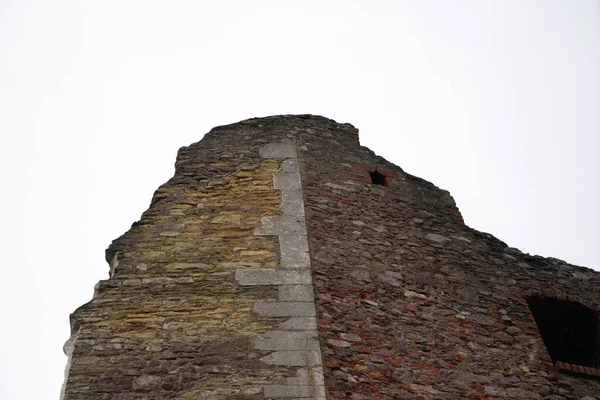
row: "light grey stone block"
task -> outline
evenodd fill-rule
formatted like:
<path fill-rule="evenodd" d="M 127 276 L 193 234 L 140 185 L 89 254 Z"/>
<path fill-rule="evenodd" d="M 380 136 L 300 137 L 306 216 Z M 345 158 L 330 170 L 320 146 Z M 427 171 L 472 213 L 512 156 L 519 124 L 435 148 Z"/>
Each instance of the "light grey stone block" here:
<path fill-rule="evenodd" d="M 279 289 L 279 301 L 300 301 L 302 302 L 307 301 L 314 301 L 314 296 L 313 289 L 312 285 L 280 285 L 278 289 Z"/>
<path fill-rule="evenodd" d="M 292 235 L 279 235 L 280 242 L 281 264 L 281 268 L 285 269 L 288 268 L 310 268 L 310 258 L 308 250 L 308 242 L 306 236 Z"/>
<path fill-rule="evenodd" d="M 245 286 L 272 285 L 285 285 L 308 284 L 312 284 L 312 277 L 309 269 L 289 269 L 285 270 L 268 268 L 269 269 L 239 269 L 235 271 L 235 279 L 240 285 Z"/>
<path fill-rule="evenodd" d="M 300 174 L 298 172 L 290 173 L 286 173 L 273 175 L 273 181 L 275 189 L 279 189 L 283 191 L 296 191 L 302 189 L 301 182 Z"/>
<path fill-rule="evenodd" d="M 288 330 L 314 330 L 316 333 L 317 327 L 317 321 L 316 317 L 293 317 L 282 323 L 277 326 L 281 329 Z"/>
<path fill-rule="evenodd" d="M 319 350 L 320 348 L 318 340 L 316 338 L 316 332 L 302 331 L 269 331 L 255 338 L 254 343 L 254 348 L 258 350 L 271 350 L 275 351 L 286 350 Z"/>
<path fill-rule="evenodd" d="M 258 303 L 254 305 L 253 311 L 260 315 L 274 317 L 303 317 L 316 316 L 315 306 L 314 302 L 269 302 L 265 303 Z"/>
<path fill-rule="evenodd" d="M 286 139 L 278 143 L 272 143 L 261 148 L 260 153 L 262 157 L 283 159 L 279 167 L 285 172 L 273 176 L 273 187 L 281 191 L 282 201 L 279 215 L 261 218 L 261 227 L 255 230 L 254 235 L 274 235 L 279 237 L 281 258 L 280 263 L 281 269 L 237 269 L 234 276 L 238 283 L 245 286 L 264 285 L 278 285 L 280 302 L 255 303 L 253 312 L 260 315 L 274 317 L 292 317 L 278 325 L 281 330 L 268 331 L 254 339 L 254 348 L 258 350 L 272 350 L 273 352 L 260 359 L 264 364 L 292 367 L 305 367 L 296 370 L 296 377 L 286 378 L 278 385 L 263 386 L 265 399 L 270 400 L 280 399 L 289 400 L 326 400 L 320 345 L 318 339 L 317 323 L 306 227 L 303 193 L 295 144 L 292 140 Z"/>
<path fill-rule="evenodd" d="M 307 367 L 305 368 L 301 368 L 297 370 L 296 377 L 290 378 L 285 378 L 285 385 L 324 385 L 323 367 Z"/>
<path fill-rule="evenodd" d="M 353 192 L 355 189 L 351 187 L 340 185 L 328 182 L 323 185 L 334 189 L 340 190 Z"/>
<path fill-rule="evenodd" d="M 312 338 L 317 338 L 319 334 L 315 331 L 301 331 L 291 332 L 287 330 L 271 330 L 257 336 L 259 337 L 266 338 L 276 338 L 285 337 L 297 339 Z"/>
<path fill-rule="evenodd" d="M 264 394 L 265 398 L 304 398 L 325 397 L 325 391 L 323 386 L 305 386 L 289 385 L 291 386 L 283 385 L 270 385 L 264 387 Z"/>
<path fill-rule="evenodd" d="M 296 158 L 296 152 L 295 145 L 290 139 L 285 139 L 278 143 L 270 143 L 260 148 L 259 151 L 260 156 L 264 158 Z"/>
<path fill-rule="evenodd" d="M 271 365 L 294 366 L 322 366 L 321 355 L 320 351 L 312 350 L 306 351 L 276 351 L 260 359 L 263 363 Z"/>
<path fill-rule="evenodd" d="M 324 397 L 316 396 L 318 397 L 312 396 L 308 397 L 302 397 L 290 398 L 286 398 L 286 400 L 327 400 L 326 397 Z"/>
<path fill-rule="evenodd" d="M 281 162 L 280 167 L 284 172 L 299 172 L 299 165 L 297 159 L 293 158 L 291 158 L 285 160 Z"/>
<path fill-rule="evenodd" d="M 305 214 L 304 209 L 304 204 L 301 189 L 294 189 L 292 190 L 288 190 L 282 191 L 282 200 L 280 209 L 281 213 L 285 215 L 292 216 L 304 217 Z"/>
<path fill-rule="evenodd" d="M 292 249 L 296 251 L 299 251 L 308 253 L 309 249 L 308 241 L 306 235 L 280 235 L 280 242 L 281 246 L 287 248 Z"/>
<path fill-rule="evenodd" d="M 451 239 L 445 236 L 438 234 L 434 233 L 430 233 L 425 236 L 426 240 L 427 239 L 437 243 L 444 243 L 451 240 Z"/>
<path fill-rule="evenodd" d="M 306 235 L 306 229 L 304 217 L 298 216 L 279 215 L 275 216 L 267 216 L 261 218 L 261 227 L 255 229 L 254 235 Z"/>

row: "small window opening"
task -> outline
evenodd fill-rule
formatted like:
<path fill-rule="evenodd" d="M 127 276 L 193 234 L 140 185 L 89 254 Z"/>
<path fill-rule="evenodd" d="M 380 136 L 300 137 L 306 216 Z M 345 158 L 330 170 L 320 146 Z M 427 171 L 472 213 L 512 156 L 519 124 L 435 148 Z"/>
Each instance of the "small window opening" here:
<path fill-rule="evenodd" d="M 377 170 L 373 171 L 375 172 L 370 172 L 371 180 L 372 184 L 380 185 L 384 185 L 385 186 L 389 185 L 389 180 L 386 176 L 382 174 Z"/>
<path fill-rule="evenodd" d="M 600 329 L 599 316 L 597 312 L 578 303 L 550 298 L 534 297 L 527 300 L 549 354 L 555 364 L 561 362 L 566 363 L 594 368 L 600 367 Z"/>

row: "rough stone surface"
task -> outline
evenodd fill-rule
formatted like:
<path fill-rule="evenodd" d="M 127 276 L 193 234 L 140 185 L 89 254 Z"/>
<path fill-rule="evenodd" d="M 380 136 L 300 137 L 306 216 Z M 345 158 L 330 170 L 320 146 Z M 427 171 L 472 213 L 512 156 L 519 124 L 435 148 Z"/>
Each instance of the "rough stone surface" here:
<path fill-rule="evenodd" d="M 278 326 L 282 329 L 289 330 L 317 330 L 317 321 L 315 317 L 292 317 Z"/>
<path fill-rule="evenodd" d="M 179 150 L 174 177 L 155 191 L 149 210 L 106 250 L 110 278 L 97 284 L 93 300 L 76 310 L 71 318 L 72 334 L 64 350 L 70 355 L 62 398 L 69 400 L 127 400 L 190 399 L 194 400 L 341 399 L 534 399 L 555 400 L 600 399 L 600 381 L 555 370 L 525 299 L 532 295 L 571 300 L 596 310 L 600 303 L 600 273 L 554 259 L 524 254 L 491 236 L 466 227 L 450 193 L 408 173 L 359 145 L 356 128 L 317 116 L 280 116 L 248 120 L 211 130 L 200 142 Z M 370 182 L 375 170 L 385 178 L 380 186 Z"/>
<path fill-rule="evenodd" d="M 322 366 L 321 355 L 320 351 L 310 350 L 298 350 L 292 351 L 288 350 L 286 351 L 276 351 L 262 358 L 261 361 L 267 364 L 272 365 L 297 366 Z"/>
<path fill-rule="evenodd" d="M 312 279 L 309 270 L 292 270 L 270 269 L 243 269 L 235 271 L 235 278 L 238 283 L 243 286 L 272 285 L 299 285 L 312 283 Z"/>
<path fill-rule="evenodd" d="M 301 318 L 312 317 L 316 315 L 306 227 L 301 179 L 294 141 L 285 140 L 280 143 L 263 146 L 259 151 L 263 157 L 283 158 L 280 167 L 283 172 L 273 175 L 273 187 L 281 191 L 281 199 L 280 214 L 275 217 L 262 217 L 261 228 L 255 230 L 254 235 L 277 235 L 280 246 L 280 269 L 242 269 L 236 271 L 236 281 L 243 286 L 278 285 L 279 303 L 257 303 L 253 310 L 257 314 L 267 316 Z M 292 329 L 267 331 L 256 338 L 254 342 L 254 349 L 274 351 L 275 352 L 260 359 L 265 364 L 306 367 L 297 371 L 298 378 L 287 378 L 277 384 L 263 387 L 265 397 L 273 399 L 285 399 L 302 397 L 319 398 L 325 395 L 324 379 L 316 324 L 295 324 Z M 306 330 L 298 330 L 303 325 Z M 285 323 L 279 327 L 286 327 Z"/>
<path fill-rule="evenodd" d="M 280 131 L 263 129 L 253 122 L 215 128 L 199 143 L 180 149 L 175 164 L 175 176 L 155 191 L 150 207 L 127 233 L 113 242 L 107 251 L 111 274 L 110 280 L 98 282 L 93 300 L 72 314 L 72 336 L 65 349 L 71 354 L 62 398 L 71 400 L 114 399 L 262 399 L 264 386 L 277 384 L 288 377 L 295 376 L 297 368 L 260 362 L 260 358 L 269 355 L 272 351 L 255 349 L 256 338 L 265 332 L 280 329 L 290 318 L 252 312 L 261 303 L 276 306 L 279 294 L 274 286 L 244 286 L 235 281 L 235 276 L 251 270 L 281 272 L 272 276 L 287 283 L 312 283 L 309 273 L 292 270 L 280 271 L 279 241 L 277 236 L 258 236 L 253 233 L 262 226 L 262 218 L 279 216 L 282 203 L 281 190 L 273 188 L 273 176 L 294 168 L 289 162 L 282 165 L 282 155 L 295 155 L 295 147 Z M 314 303 L 288 303 L 294 314 L 315 316 Z M 286 278 L 303 275 L 301 281 Z"/>
<path fill-rule="evenodd" d="M 555 372 L 525 299 L 528 295 L 539 294 L 580 302 L 594 309 L 600 304 L 600 274 L 556 260 L 523 254 L 491 236 L 465 226 L 460 213 L 449 193 L 405 172 L 357 143 L 356 132 L 345 126 L 325 126 L 297 129 L 298 153 L 303 184 L 311 262 L 317 292 L 317 309 L 328 393 L 331 399 L 365 398 L 408 399 L 467 399 L 479 398 L 536 399 L 559 395 L 569 400 L 600 394 L 600 384 L 595 380 Z M 370 175 L 376 169 L 385 176 L 386 185 L 372 185 Z M 358 336 L 362 341 L 350 341 Z"/>

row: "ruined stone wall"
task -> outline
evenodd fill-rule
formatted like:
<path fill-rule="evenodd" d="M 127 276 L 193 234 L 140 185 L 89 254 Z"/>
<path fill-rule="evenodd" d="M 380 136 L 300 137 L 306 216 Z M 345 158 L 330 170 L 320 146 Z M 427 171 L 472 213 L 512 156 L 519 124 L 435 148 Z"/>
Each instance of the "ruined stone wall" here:
<path fill-rule="evenodd" d="M 555 371 L 525 299 L 530 296 L 541 295 L 582 303 L 594 309 L 600 304 L 600 274 L 588 269 L 568 265 L 558 260 L 524 255 L 489 235 L 466 227 L 454 202 L 448 193 L 421 179 L 412 176 L 363 147 L 358 146 L 354 135 L 344 135 L 344 127 L 333 129 L 327 127 L 301 133 L 298 139 L 300 163 L 305 190 L 308 229 L 317 296 L 317 306 L 327 388 L 332 399 L 455 399 L 478 398 L 533 399 L 577 399 L 600 395 L 600 385 L 597 380 L 566 375 Z M 373 185 L 370 174 L 376 169 L 386 177 L 384 185 Z"/>
<path fill-rule="evenodd" d="M 72 336 L 65 348 L 70 355 L 63 395 L 65 400 L 128 400 L 189 399 L 202 400 L 335 399 L 468 399 L 483 398 L 526 399 L 600 399 L 600 384 L 592 376 L 600 371 L 586 371 L 587 377 L 569 374 L 569 365 L 558 372 L 548 354 L 526 300 L 534 295 L 566 300 L 594 309 L 600 305 L 600 274 L 553 259 L 524 255 L 489 235 L 468 228 L 449 193 L 411 175 L 359 145 L 357 129 L 317 116 L 281 116 L 253 119 L 211 130 L 201 142 L 179 150 L 174 177 L 155 192 L 150 207 L 138 222 L 106 250 L 112 277 L 98 283 L 93 299 L 72 314 Z"/>
<path fill-rule="evenodd" d="M 66 400 L 107 399 L 131 400 L 176 399 L 247 399 L 279 398 L 282 391 L 296 391 L 299 397 L 308 393 L 319 399 L 324 395 L 312 289 L 307 249 L 301 249 L 305 258 L 304 271 L 281 273 L 279 235 L 290 232 L 271 226 L 264 227 L 261 218 L 281 216 L 284 205 L 286 215 L 295 213 L 290 206 L 290 193 L 274 187 L 274 176 L 299 178 L 293 145 L 278 146 L 286 135 L 261 124 L 239 124 L 233 127 L 214 128 L 201 142 L 179 150 L 174 177 L 156 191 L 150 207 L 125 235 L 114 241 L 106 253 L 112 269 L 110 279 L 99 282 L 92 301 L 78 309 L 72 316 L 72 336 L 65 348 L 70 356 L 62 398 Z M 299 348 L 308 351 L 289 354 L 279 351 Z M 298 242 L 302 231 L 285 237 Z M 312 356 L 297 362 L 292 355 Z M 305 230 L 302 210 L 301 228 Z"/>

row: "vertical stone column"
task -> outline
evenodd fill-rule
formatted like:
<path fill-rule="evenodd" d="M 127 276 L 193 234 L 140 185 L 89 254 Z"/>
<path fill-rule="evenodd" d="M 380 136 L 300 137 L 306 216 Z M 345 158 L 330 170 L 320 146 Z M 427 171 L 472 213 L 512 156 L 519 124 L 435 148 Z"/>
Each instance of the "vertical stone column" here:
<path fill-rule="evenodd" d="M 274 330 L 268 331 L 256 338 L 254 345 L 257 350 L 273 351 L 260 360 L 266 364 L 297 368 L 295 377 L 285 379 L 277 385 L 264 386 L 264 396 L 268 399 L 304 399 L 325 400 L 325 392 L 322 359 L 318 337 L 317 324 L 304 209 L 302 186 L 300 177 L 295 143 L 289 139 L 278 143 L 271 143 L 261 148 L 260 153 L 263 158 L 282 159 L 281 166 L 283 173 L 273 175 L 274 188 L 281 190 L 282 198 L 280 215 L 263 217 L 261 221 L 262 226 L 255 231 L 254 235 L 274 235 L 279 237 L 281 260 L 279 269 L 236 269 L 235 279 L 242 286 L 277 285 L 279 292 L 279 301 L 258 303 L 254 307 L 253 312 L 263 316 L 288 318 Z"/>

